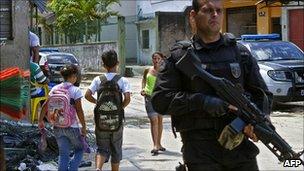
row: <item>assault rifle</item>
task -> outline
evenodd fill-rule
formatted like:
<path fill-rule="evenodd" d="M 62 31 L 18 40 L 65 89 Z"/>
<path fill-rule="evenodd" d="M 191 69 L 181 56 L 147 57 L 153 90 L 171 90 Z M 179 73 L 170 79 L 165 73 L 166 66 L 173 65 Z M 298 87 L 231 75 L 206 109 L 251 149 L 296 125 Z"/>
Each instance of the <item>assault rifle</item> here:
<path fill-rule="evenodd" d="M 279 161 L 283 162 L 286 160 L 300 160 L 303 166 L 304 164 L 303 160 L 299 157 L 304 153 L 304 150 L 298 153 L 292 150 L 291 146 L 276 132 L 274 127 L 271 123 L 269 119 L 246 97 L 240 89 L 227 79 L 214 76 L 203 69 L 201 62 L 198 56 L 194 53 L 193 48 L 189 47 L 185 55 L 175 64 L 176 68 L 188 77 L 192 79 L 196 79 L 201 80 L 209 84 L 216 92 L 218 96 L 222 99 L 226 101 L 230 104 L 235 106 L 239 109 L 235 113 L 238 117 L 245 125 L 249 124 L 253 125 L 255 134 L 270 151 L 277 157 Z"/>

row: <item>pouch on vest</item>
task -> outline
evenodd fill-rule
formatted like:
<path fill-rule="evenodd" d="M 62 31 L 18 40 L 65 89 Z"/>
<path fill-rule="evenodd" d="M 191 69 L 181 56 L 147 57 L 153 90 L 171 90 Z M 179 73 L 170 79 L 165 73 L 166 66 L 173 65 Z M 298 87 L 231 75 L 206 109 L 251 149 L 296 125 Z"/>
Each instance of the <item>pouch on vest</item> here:
<path fill-rule="evenodd" d="M 232 121 L 229 125 L 225 126 L 219 138 L 218 137 L 218 142 L 225 148 L 231 150 L 240 145 L 244 138 L 244 133 L 243 135 L 242 131 L 245 126 L 245 122 L 239 118 L 238 117 Z"/>

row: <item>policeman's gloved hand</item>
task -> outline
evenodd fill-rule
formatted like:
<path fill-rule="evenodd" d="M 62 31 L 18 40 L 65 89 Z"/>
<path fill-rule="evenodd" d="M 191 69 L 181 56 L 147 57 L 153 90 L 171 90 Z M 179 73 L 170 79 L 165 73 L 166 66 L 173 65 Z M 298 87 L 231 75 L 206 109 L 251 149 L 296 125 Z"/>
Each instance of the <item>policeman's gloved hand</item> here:
<path fill-rule="evenodd" d="M 207 112 L 212 116 L 215 117 L 219 117 L 225 115 L 228 111 L 228 109 L 229 103 L 228 103 L 221 99 L 216 97 L 209 96 L 205 96 L 204 102 L 203 105 L 203 109 Z"/>

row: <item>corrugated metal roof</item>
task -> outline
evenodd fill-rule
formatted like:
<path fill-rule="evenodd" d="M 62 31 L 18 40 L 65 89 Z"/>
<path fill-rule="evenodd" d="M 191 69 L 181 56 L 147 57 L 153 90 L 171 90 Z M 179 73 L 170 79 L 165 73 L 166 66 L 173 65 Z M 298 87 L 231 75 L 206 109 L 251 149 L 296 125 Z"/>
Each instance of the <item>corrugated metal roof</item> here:
<path fill-rule="evenodd" d="M 47 0 L 30 0 L 32 4 L 34 4 L 38 9 L 41 13 L 46 12 L 46 10 Z"/>

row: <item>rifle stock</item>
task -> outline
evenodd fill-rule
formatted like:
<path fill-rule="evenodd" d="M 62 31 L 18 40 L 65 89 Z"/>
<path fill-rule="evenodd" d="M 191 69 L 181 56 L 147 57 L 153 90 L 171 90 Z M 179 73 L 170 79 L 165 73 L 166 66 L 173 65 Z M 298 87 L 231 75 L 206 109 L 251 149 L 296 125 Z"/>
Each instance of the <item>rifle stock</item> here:
<path fill-rule="evenodd" d="M 246 97 L 240 89 L 227 79 L 214 76 L 203 69 L 201 62 L 198 56 L 194 53 L 192 48 L 188 48 L 187 52 L 175 65 L 177 68 L 179 70 L 189 78 L 194 79 L 198 79 L 207 82 L 216 92 L 219 97 L 226 101 L 230 104 L 236 106 L 238 109 L 238 111 L 234 113 L 244 122 L 247 124 L 250 124 L 254 126 L 254 131 L 258 138 L 278 159 L 278 160 L 282 162 L 286 160 L 293 159 L 301 160 L 303 166 L 304 164 L 303 160 L 299 157 L 304 153 L 304 150 L 298 153 L 294 152 L 289 144 L 276 132 L 274 127 L 264 114 Z"/>

